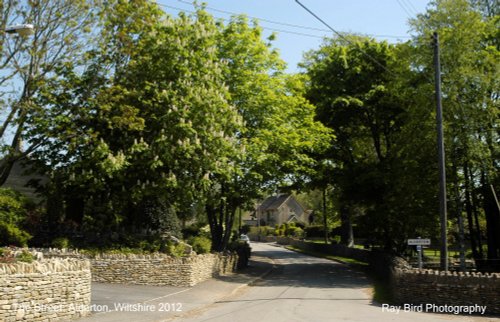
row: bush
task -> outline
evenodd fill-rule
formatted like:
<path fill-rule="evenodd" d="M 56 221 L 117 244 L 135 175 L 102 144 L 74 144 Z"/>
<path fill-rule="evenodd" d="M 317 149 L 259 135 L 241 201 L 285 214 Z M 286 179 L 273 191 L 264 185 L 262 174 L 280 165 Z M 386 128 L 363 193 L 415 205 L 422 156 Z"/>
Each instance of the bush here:
<path fill-rule="evenodd" d="M 59 237 L 59 238 L 54 239 L 51 244 L 52 246 L 59 249 L 70 248 L 70 242 L 68 238 L 63 237 Z"/>
<path fill-rule="evenodd" d="M 309 226 L 304 229 L 305 237 L 308 238 L 324 238 L 325 234 L 325 231 L 323 226 L 316 225 L 314 226 Z"/>
<path fill-rule="evenodd" d="M 153 238 L 150 240 L 142 240 L 138 242 L 138 247 L 145 252 L 149 252 L 153 253 L 155 252 L 159 252 L 162 247 L 162 243 L 161 239 L 157 238 Z"/>
<path fill-rule="evenodd" d="M 202 236 L 197 236 L 189 239 L 188 242 L 193 248 L 194 251 L 198 254 L 202 254 L 209 253 L 211 250 L 211 246 L 212 244 L 210 239 L 206 237 Z"/>
<path fill-rule="evenodd" d="M 299 227 L 290 227 L 287 231 L 287 236 L 295 237 L 299 238 L 303 237 L 304 233 L 303 229 L 302 229 Z"/>
<path fill-rule="evenodd" d="M 267 236 L 273 236 L 275 233 L 275 229 L 274 227 L 266 226 L 261 226 L 259 227 L 251 227 L 250 230 L 250 234 L 256 235 Z"/>
<path fill-rule="evenodd" d="M 238 256 L 237 269 L 241 269 L 247 267 L 248 265 L 249 259 L 251 255 L 251 249 L 249 244 L 243 241 L 233 241 L 229 246 L 229 250 L 236 252 Z"/>
<path fill-rule="evenodd" d="M 8 248 L 0 248 L 0 263 L 8 263 L 23 262 L 30 263 L 34 261 L 35 260 L 35 256 L 27 250 L 22 250 L 20 254 L 18 252 Z"/>
<path fill-rule="evenodd" d="M 26 210 L 23 208 L 26 202 L 26 198 L 19 193 L 11 189 L 0 188 L 0 222 L 8 223 L 17 226 L 21 224 L 24 220 L 26 216 Z"/>
<path fill-rule="evenodd" d="M 166 245 L 166 253 L 174 257 L 181 257 L 185 255 L 185 245 L 182 243 L 180 243 L 176 244 L 170 241 L 168 241 Z"/>
<path fill-rule="evenodd" d="M 3 222 L 0 222 L 0 245 L 10 245 L 22 247 L 27 247 L 28 241 L 33 237 L 25 231 L 20 229 L 14 225 Z"/>
<path fill-rule="evenodd" d="M 202 236 L 208 237 L 210 234 L 210 232 L 207 224 L 203 223 L 197 223 L 190 225 L 185 228 L 182 229 L 182 235 L 183 239 L 187 240 L 191 237 Z"/>
<path fill-rule="evenodd" d="M 240 232 L 242 234 L 248 234 L 250 232 L 251 226 L 246 224 L 242 226 Z"/>
<path fill-rule="evenodd" d="M 30 263 L 34 261 L 35 258 L 33 254 L 26 250 L 23 250 L 21 253 L 16 256 L 17 261 L 22 262 Z"/>

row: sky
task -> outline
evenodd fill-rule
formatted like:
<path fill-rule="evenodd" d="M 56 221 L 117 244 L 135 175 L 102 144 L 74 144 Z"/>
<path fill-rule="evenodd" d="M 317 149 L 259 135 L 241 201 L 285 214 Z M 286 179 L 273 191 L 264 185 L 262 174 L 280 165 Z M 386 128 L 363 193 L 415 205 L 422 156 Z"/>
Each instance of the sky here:
<path fill-rule="evenodd" d="M 259 23 L 264 29 L 265 37 L 276 31 L 277 38 L 273 45 L 280 50 L 281 58 L 287 62 L 289 72 L 299 71 L 297 65 L 302 59 L 304 52 L 319 48 L 322 42 L 322 37 L 334 35 L 325 26 L 293 0 L 203 0 L 207 5 L 207 11 L 216 17 L 226 19 L 230 18 L 231 14 L 245 14 L 251 17 L 259 18 Z M 300 0 L 301 3 L 307 7 L 338 32 L 350 32 L 368 35 L 380 40 L 386 40 L 393 43 L 408 40 L 411 34 L 409 29 L 408 20 L 425 11 L 430 0 Z M 177 15 L 180 10 L 189 11 L 193 10 L 192 2 L 188 0 L 157 0 L 158 4 L 169 14 Z"/>

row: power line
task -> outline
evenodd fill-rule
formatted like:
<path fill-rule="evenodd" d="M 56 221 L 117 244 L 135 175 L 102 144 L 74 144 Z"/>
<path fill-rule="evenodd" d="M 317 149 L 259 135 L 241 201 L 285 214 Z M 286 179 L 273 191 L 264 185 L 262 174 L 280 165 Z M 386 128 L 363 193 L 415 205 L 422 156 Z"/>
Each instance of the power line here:
<path fill-rule="evenodd" d="M 258 17 L 246 15 L 250 18 L 269 23 L 280 25 L 297 28 L 310 30 L 314 31 L 329 32 L 329 30 L 318 28 L 288 23 L 284 22 L 280 22 Z M 237 13 L 233 12 L 219 9 L 207 6 L 203 8 L 205 8 L 216 12 L 232 15 L 240 15 Z M 182 0 L 176 0 L 179 2 L 186 4 L 193 5 L 193 3 L 188 1 Z"/>
<path fill-rule="evenodd" d="M 246 16 L 252 19 L 256 19 L 263 22 L 289 27 L 307 30 L 325 32 L 330 32 L 330 30 L 319 28 L 282 22 L 259 17 L 247 15 Z M 265 27 L 261 26 L 264 29 L 280 32 L 298 35 L 316 38 L 324 38 L 324 36 L 309 34 L 295 31 Z M 409 36 L 388 35 L 382 34 L 371 34 L 363 33 L 364 35 L 372 37 L 389 38 L 401 39 L 405 39 L 412 38 Z M 240 13 L 218 9 L 210 6 L 205 6 L 204 8 L 210 11 L 231 15 L 240 15 Z M 194 3 L 184 0 L 176 0 L 179 2 L 190 5 L 194 5 Z M 158 3 L 156 4 L 163 6 L 168 6 Z M 226 20 L 225 18 L 217 17 Z"/>
<path fill-rule="evenodd" d="M 325 38 L 325 36 L 316 35 L 298 32 L 273 28 L 263 27 L 265 26 L 260 26 L 262 29 L 277 32 L 285 33 L 302 36 L 321 39 Z M 186 12 L 195 14 L 197 12 L 190 10 L 186 9 L 168 5 L 157 3 L 157 5 L 167 8 L 183 12 Z M 215 17 L 217 18 L 226 21 L 230 22 L 231 20 L 226 18 L 220 17 Z"/>
<path fill-rule="evenodd" d="M 298 0 L 295 0 L 298 4 L 313 16 L 327 27 L 340 38 L 341 38 L 347 42 L 367 57 L 380 67 L 390 74 L 395 75 L 392 71 L 387 68 L 381 63 L 376 59 L 369 54 L 358 46 L 356 46 L 353 42 L 343 35 L 337 31 L 318 16 Z"/>
<path fill-rule="evenodd" d="M 402 0 L 408 4 L 408 6 L 414 14 L 416 17 L 418 14 L 418 10 L 416 8 L 413 4 L 411 0 Z"/>
<path fill-rule="evenodd" d="M 407 6 L 402 4 L 404 3 L 400 0 L 396 0 L 400 7 L 404 10 L 408 17 L 408 18 L 412 19 L 413 17 L 413 16 L 410 12 L 408 8 L 409 7 L 405 7 Z"/>

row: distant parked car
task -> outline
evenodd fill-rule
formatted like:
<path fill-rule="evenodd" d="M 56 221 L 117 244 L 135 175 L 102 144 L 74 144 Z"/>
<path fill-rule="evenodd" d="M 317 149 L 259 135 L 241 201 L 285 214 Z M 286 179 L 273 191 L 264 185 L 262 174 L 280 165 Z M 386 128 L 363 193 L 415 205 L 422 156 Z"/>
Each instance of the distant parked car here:
<path fill-rule="evenodd" d="M 250 244 L 250 239 L 247 235 L 243 234 L 241 234 L 239 240 L 242 241 L 246 242 L 249 246 Z"/>

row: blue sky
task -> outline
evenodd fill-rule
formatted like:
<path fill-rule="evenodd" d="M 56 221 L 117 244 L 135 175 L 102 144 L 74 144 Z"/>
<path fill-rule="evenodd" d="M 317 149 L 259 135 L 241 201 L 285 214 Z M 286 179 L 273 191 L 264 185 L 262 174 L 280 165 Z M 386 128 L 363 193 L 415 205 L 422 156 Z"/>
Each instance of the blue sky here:
<path fill-rule="evenodd" d="M 297 63 L 301 61 L 303 53 L 309 50 L 318 48 L 322 41 L 321 37 L 332 35 L 325 26 L 318 21 L 293 0 L 205 0 L 207 11 L 219 18 L 228 18 L 232 15 L 226 12 L 245 14 L 252 17 L 260 18 L 260 23 L 267 35 L 276 30 L 278 39 L 273 43 L 280 50 L 281 56 L 288 64 L 288 71 L 297 71 Z M 424 12 L 430 0 L 299 0 L 302 3 L 328 23 L 331 27 L 340 32 L 353 32 L 370 35 L 380 40 L 384 39 L 390 42 L 404 41 L 409 39 L 409 30 L 408 21 L 410 17 L 414 18 L 419 13 Z M 190 0 L 157 0 L 164 10 L 173 15 L 177 15 L 180 10 L 194 10 Z M 304 26 L 311 29 L 295 27 L 290 25 Z M 278 22 L 283 24 L 273 23 Z"/>

